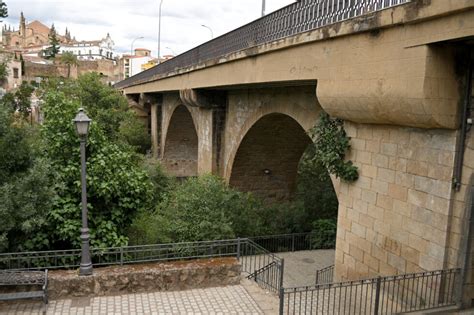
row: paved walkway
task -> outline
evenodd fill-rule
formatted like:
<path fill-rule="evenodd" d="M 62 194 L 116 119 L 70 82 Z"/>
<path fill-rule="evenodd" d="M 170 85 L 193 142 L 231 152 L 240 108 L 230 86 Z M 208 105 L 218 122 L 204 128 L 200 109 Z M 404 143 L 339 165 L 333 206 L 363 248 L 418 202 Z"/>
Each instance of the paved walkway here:
<path fill-rule="evenodd" d="M 7 314 L 69 314 L 73 315 L 80 314 L 86 315 L 107 314 L 278 314 L 279 301 L 276 295 L 260 288 L 254 282 L 243 279 L 241 285 L 213 288 L 166 292 L 153 292 L 137 294 L 56 300 L 51 300 L 46 309 L 41 301 L 26 301 L 18 303 L 0 303 L 0 315 Z M 334 250 L 320 250 L 318 251 L 303 251 L 287 253 L 278 253 L 277 255 L 285 259 L 284 286 L 309 285 L 314 284 L 316 270 L 329 266 L 334 260 Z"/>
<path fill-rule="evenodd" d="M 260 308 L 243 285 L 168 292 L 156 292 L 110 296 L 56 300 L 51 300 L 46 309 L 46 314 L 84 314 L 164 314 L 264 314 L 263 310 Z M 43 314 L 44 307 L 42 302 L 28 301 L 24 303 L 11 303 L 0 306 L 0 314 Z"/>
<path fill-rule="evenodd" d="M 313 250 L 311 251 L 302 251 L 281 253 L 277 253 L 276 255 L 285 259 L 284 280 L 284 287 L 304 286 L 309 285 L 315 285 L 316 271 L 334 264 L 334 260 L 335 250 Z"/>

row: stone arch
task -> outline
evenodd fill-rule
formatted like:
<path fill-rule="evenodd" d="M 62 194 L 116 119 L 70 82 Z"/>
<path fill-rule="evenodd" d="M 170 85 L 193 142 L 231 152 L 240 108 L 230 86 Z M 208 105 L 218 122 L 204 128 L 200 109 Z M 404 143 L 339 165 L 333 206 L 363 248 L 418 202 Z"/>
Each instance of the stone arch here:
<path fill-rule="evenodd" d="M 186 106 L 180 104 L 175 107 L 168 122 L 164 142 L 162 157 L 162 165 L 169 174 L 179 177 L 197 176 L 198 155 L 198 135 L 193 117 L 191 113 Z"/>
<path fill-rule="evenodd" d="M 248 129 L 238 147 L 235 154 L 230 163 L 231 167 L 229 178 L 229 184 L 239 190 L 252 192 L 265 199 L 274 201 L 290 199 L 296 187 L 296 181 L 298 165 L 302 155 L 311 142 L 311 140 L 300 123 L 290 116 L 282 113 L 271 113 L 260 118 Z"/>

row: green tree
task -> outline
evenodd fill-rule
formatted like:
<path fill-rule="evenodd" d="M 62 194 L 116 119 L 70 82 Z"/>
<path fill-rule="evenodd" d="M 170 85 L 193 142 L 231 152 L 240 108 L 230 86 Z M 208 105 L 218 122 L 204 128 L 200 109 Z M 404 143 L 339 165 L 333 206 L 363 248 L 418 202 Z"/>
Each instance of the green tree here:
<path fill-rule="evenodd" d="M 50 45 L 47 49 L 47 53 L 48 57 L 53 58 L 59 53 L 59 44 L 60 44 L 54 24 L 52 24 L 49 34 L 48 33 L 49 45 Z"/>
<path fill-rule="evenodd" d="M 6 3 L 0 0 L 0 16 L 1 18 L 5 18 L 8 17 L 8 11 Z"/>
<path fill-rule="evenodd" d="M 48 161 L 42 160 L 36 160 L 32 167 L 23 173 L 15 174 L 16 176 L 10 177 L 9 181 L 0 186 L 0 217 L 2 217 L 2 223 L 0 226 L 0 251 L 8 250 L 10 252 L 30 250 L 49 249 L 49 240 L 47 214 L 52 204 L 52 199 L 56 196 L 53 189 L 54 173 L 50 166 Z"/>
<path fill-rule="evenodd" d="M 67 74 L 67 78 L 70 78 L 71 70 L 71 66 L 77 66 L 78 64 L 77 57 L 71 52 L 66 52 L 62 54 L 60 59 L 62 63 L 66 64 L 67 66 L 68 71 Z"/>
<path fill-rule="evenodd" d="M 34 87 L 28 83 L 24 81 L 20 86 L 16 92 L 12 93 L 8 93 L 2 98 L 1 103 L 15 111 L 17 111 L 22 114 L 25 119 L 28 116 L 31 110 L 31 97 L 34 91 Z"/>
<path fill-rule="evenodd" d="M 8 71 L 8 66 L 6 62 L 2 62 L 4 63 L 0 63 L 0 84 L 3 85 L 7 79 L 8 77 L 9 72 Z"/>
<path fill-rule="evenodd" d="M 324 218 L 334 218 L 337 216 L 338 204 L 337 196 L 334 189 L 331 179 L 328 172 L 324 166 L 315 156 L 315 146 L 310 146 L 305 152 L 302 157 L 299 164 L 298 170 L 296 200 L 301 201 L 308 215 L 304 220 L 309 223 L 313 222 L 315 219 Z M 305 228 L 305 232 L 309 229 Z"/>
<path fill-rule="evenodd" d="M 80 177 L 79 142 L 71 122 L 80 106 L 84 106 L 92 120 L 87 148 L 88 166 L 88 175 L 87 179 L 88 191 L 89 218 L 91 233 L 91 244 L 96 247 L 117 246 L 128 244 L 125 232 L 136 212 L 151 208 L 150 200 L 153 200 L 153 186 L 148 175 L 142 168 L 140 158 L 126 146 L 112 140 L 107 133 L 108 127 L 102 122 L 108 120 L 98 118 L 98 112 L 105 116 L 105 110 L 99 106 L 113 107 L 108 103 L 116 99 L 104 100 L 110 93 L 98 93 L 95 103 L 80 102 L 84 93 L 81 85 L 76 83 L 66 84 L 63 89 L 47 90 L 43 97 L 44 103 L 45 122 L 42 129 L 42 134 L 46 156 L 50 158 L 59 175 L 55 187 L 57 197 L 53 201 L 53 205 L 49 214 L 50 221 L 54 229 L 51 234 L 56 241 L 55 247 L 80 247 L 78 231 L 81 225 L 80 212 Z"/>
<path fill-rule="evenodd" d="M 0 251 L 14 251 L 44 247 L 47 240 L 40 230 L 46 223 L 46 212 L 49 208 L 53 199 L 52 182 L 53 172 L 47 161 L 38 158 L 39 152 L 37 147 L 38 139 L 36 129 L 15 119 L 12 109 L 0 103 L 0 216 L 2 220 L 0 226 Z"/>
<path fill-rule="evenodd" d="M 151 138 L 148 131 L 146 124 L 131 111 L 130 111 L 128 115 L 124 115 L 123 119 L 120 124 L 118 136 L 121 141 L 130 145 L 135 148 L 136 151 L 142 154 L 146 154 L 151 146 Z"/>

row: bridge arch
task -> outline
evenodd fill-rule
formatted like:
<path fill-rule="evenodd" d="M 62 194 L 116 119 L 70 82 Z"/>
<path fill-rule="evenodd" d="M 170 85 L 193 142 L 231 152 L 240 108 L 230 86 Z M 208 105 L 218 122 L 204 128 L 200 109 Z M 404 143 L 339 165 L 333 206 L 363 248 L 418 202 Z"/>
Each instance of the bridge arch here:
<path fill-rule="evenodd" d="M 228 180 L 230 185 L 239 190 L 252 192 L 264 199 L 274 201 L 290 199 L 296 188 L 296 182 L 298 165 L 303 154 L 312 141 L 301 124 L 289 115 L 281 113 L 269 113 L 261 117 L 248 127 L 229 162 L 230 170 Z"/>
<path fill-rule="evenodd" d="M 166 125 L 166 133 L 164 134 L 162 154 L 162 164 L 167 172 L 177 177 L 197 176 L 198 154 L 198 150 L 199 140 L 195 122 L 191 111 L 185 106 L 181 104 L 176 104 L 170 112 Z"/>

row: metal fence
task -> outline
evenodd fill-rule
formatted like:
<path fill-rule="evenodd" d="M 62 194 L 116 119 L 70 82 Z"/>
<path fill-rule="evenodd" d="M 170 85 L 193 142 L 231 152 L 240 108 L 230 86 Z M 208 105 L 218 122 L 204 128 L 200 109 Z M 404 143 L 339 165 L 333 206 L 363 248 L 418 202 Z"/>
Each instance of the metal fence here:
<path fill-rule="evenodd" d="M 302 250 L 321 249 L 321 235 L 317 233 L 297 233 L 291 234 L 270 235 L 228 240 L 220 240 L 163 244 L 116 247 L 102 248 L 103 249 L 91 248 L 92 263 L 97 266 L 110 265 L 118 265 L 143 262 L 183 259 L 208 258 L 208 257 L 266 255 L 265 262 L 269 261 L 269 256 L 276 257 L 270 253 Z M 65 250 L 6 253 L 0 254 L 0 269 L 24 270 L 70 268 L 79 267 L 80 263 L 81 249 Z M 238 255 L 238 242 L 242 243 L 240 255 Z M 259 266 L 262 260 L 254 266 Z M 255 247 L 249 247 L 251 243 Z"/>
<path fill-rule="evenodd" d="M 134 263 L 178 260 L 216 257 L 237 256 L 238 244 L 240 240 L 235 239 L 231 240 L 205 241 L 149 245 L 113 247 L 98 249 L 91 249 L 92 262 L 95 266 L 114 265 L 120 265 Z M 0 269 L 21 270 L 54 269 L 63 268 L 61 269 L 75 268 L 80 265 L 81 250 L 61 250 L 57 251 L 48 251 L 9 253 L 0 254 Z M 243 239 L 243 243 L 249 240 Z"/>
<path fill-rule="evenodd" d="M 316 271 L 315 284 L 315 285 L 322 284 L 332 283 L 333 282 L 334 274 L 334 265 L 332 265 Z"/>
<path fill-rule="evenodd" d="M 283 285 L 284 265 L 284 260 L 250 240 L 241 243 L 239 254 L 239 260 L 241 264 L 243 273 L 248 275 L 247 278 L 253 280 L 263 288 L 278 294 Z"/>
<path fill-rule="evenodd" d="M 419 311 L 455 305 L 459 295 L 456 291 L 456 284 L 460 279 L 460 269 L 449 269 L 436 271 L 376 278 L 354 281 L 324 284 L 306 287 L 284 288 L 280 289 L 280 314 L 394 314 L 413 311 Z"/>
<path fill-rule="evenodd" d="M 276 293 L 282 288 L 284 264 L 283 260 L 247 238 L 239 239 L 191 242 L 106 248 L 102 249 L 91 249 L 93 266 L 120 265 L 138 263 L 196 259 L 224 257 L 237 257 L 242 267 L 242 272 L 262 287 Z M 0 270 L 30 270 L 53 269 L 66 269 L 80 267 L 81 250 L 64 250 L 62 251 L 49 251 L 0 254 Z"/>
<path fill-rule="evenodd" d="M 155 79 L 163 75 L 181 68 L 199 64 L 208 60 L 223 56 L 230 53 L 235 52 L 297 34 L 308 31 L 380 10 L 407 3 L 412 0 L 300 0 L 292 4 L 223 35 L 190 50 L 141 73 L 117 83 L 114 87 L 123 88 Z"/>
<path fill-rule="evenodd" d="M 275 253 L 282 252 L 288 252 L 305 250 L 324 249 L 334 249 L 335 245 L 335 234 L 327 233 L 327 231 L 313 231 L 315 232 L 285 234 L 261 236 L 249 237 L 252 241 L 271 252 Z"/>

